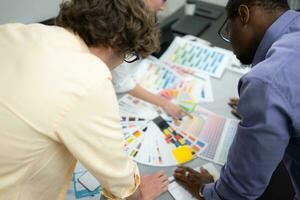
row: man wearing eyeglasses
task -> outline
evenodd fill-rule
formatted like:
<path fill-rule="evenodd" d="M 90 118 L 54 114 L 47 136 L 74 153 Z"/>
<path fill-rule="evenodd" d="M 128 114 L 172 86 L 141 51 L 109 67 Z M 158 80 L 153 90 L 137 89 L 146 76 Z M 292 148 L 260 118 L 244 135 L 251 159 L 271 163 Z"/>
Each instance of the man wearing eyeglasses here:
<path fill-rule="evenodd" d="M 252 70 L 240 79 L 238 87 L 240 98 L 237 109 L 241 117 L 241 121 L 238 126 L 237 132 L 229 153 L 227 162 L 221 171 L 220 179 L 213 183 L 212 178 L 206 170 L 198 172 L 186 167 L 180 167 L 176 170 L 174 175 L 177 181 L 193 194 L 197 199 L 214 200 L 250 200 L 259 198 L 266 188 L 275 169 L 282 160 L 290 175 L 296 194 L 295 199 L 300 199 L 300 76 L 300 13 L 289 9 L 287 0 L 229 0 L 226 7 L 228 17 L 219 32 L 223 39 L 231 43 L 234 52 L 243 64 L 252 64 Z"/>

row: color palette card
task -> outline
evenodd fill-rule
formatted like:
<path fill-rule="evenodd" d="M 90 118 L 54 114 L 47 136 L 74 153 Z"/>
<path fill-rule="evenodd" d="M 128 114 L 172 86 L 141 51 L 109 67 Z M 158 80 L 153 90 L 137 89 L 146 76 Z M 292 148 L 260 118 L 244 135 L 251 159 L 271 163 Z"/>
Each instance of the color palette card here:
<path fill-rule="evenodd" d="M 197 103 L 192 97 L 183 91 L 182 91 L 178 89 L 168 89 L 161 91 L 159 94 L 165 98 L 177 104 L 178 105 L 187 112 L 190 113 L 191 113 L 194 111 L 198 104 Z"/>
<path fill-rule="evenodd" d="M 220 78 L 224 71 L 227 66 L 230 65 L 229 61 L 231 57 L 228 56 L 221 51 L 212 47 L 193 41 L 178 37 L 176 37 L 166 52 L 161 56 L 160 60 L 165 62 L 174 64 L 180 67 L 194 70 L 195 73 L 200 74 L 205 73 L 216 78 Z"/>
<path fill-rule="evenodd" d="M 228 56 L 229 57 L 231 57 L 229 66 L 228 64 L 227 67 L 228 71 L 229 70 L 243 75 L 244 74 L 248 73 L 251 69 L 251 67 L 247 65 L 242 65 L 240 61 L 237 58 L 232 51 L 218 47 L 213 47 L 216 49 L 221 52 L 222 52 Z"/>
<path fill-rule="evenodd" d="M 202 75 L 196 78 L 196 77 L 189 74 L 178 73 L 166 64 L 158 60 L 153 58 L 145 59 L 140 63 L 137 71 L 134 75 L 135 80 L 143 87 L 149 91 L 154 93 L 158 93 L 164 90 L 169 89 L 177 89 L 186 93 L 193 97 L 197 102 L 213 102 L 213 96 L 211 86 L 210 78 L 206 75 Z"/>
<path fill-rule="evenodd" d="M 141 126 L 147 122 L 147 119 L 133 116 L 122 116 L 121 119 L 121 125 L 123 130 L 126 129 L 126 130 L 129 129 L 136 128 Z"/>
<path fill-rule="evenodd" d="M 174 129 L 164 120 L 160 116 L 149 122 L 143 126 L 125 135 L 126 144 L 125 145 L 125 150 L 130 157 L 137 162 L 148 165 L 155 166 L 172 166 L 182 164 L 190 161 L 195 158 L 196 155 L 205 149 L 206 143 L 204 142 L 200 145 L 194 141 L 191 141 L 188 137 L 188 135 L 183 132 L 178 131 Z"/>
<path fill-rule="evenodd" d="M 228 119 L 211 112 L 198 106 L 192 114 L 193 118 L 186 116 L 178 123 L 173 122 L 170 118 L 168 119 L 171 123 L 174 128 L 184 132 L 188 134 L 191 140 L 202 142 L 203 141 L 207 143 L 207 147 L 199 154 L 199 157 L 209 160 L 221 165 L 225 164 L 229 150 L 235 136 L 239 120 Z"/>

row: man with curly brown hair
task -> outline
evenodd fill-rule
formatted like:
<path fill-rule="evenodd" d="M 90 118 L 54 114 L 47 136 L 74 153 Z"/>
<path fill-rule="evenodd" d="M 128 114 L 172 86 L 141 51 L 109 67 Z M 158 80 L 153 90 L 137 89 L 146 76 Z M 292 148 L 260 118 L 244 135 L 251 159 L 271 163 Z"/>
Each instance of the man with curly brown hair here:
<path fill-rule="evenodd" d="M 111 199 L 138 199 L 149 200 L 154 199 L 167 189 L 167 176 L 162 172 L 140 178 L 137 166 L 124 152 L 124 141 L 120 125 L 120 120 L 116 97 L 111 81 L 111 70 L 135 54 L 146 57 L 159 47 L 158 31 L 155 25 L 155 15 L 142 0 L 70 0 L 61 4 L 60 12 L 56 20 L 56 26 L 51 27 L 38 24 L 8 24 L 0 26 L 0 119 L 1 123 L 0 130 L 1 144 L 0 161 L 0 199 L 20 199 L 24 200 L 47 199 L 64 199 L 73 169 L 78 160 L 96 177 L 103 187 L 104 195 Z"/>

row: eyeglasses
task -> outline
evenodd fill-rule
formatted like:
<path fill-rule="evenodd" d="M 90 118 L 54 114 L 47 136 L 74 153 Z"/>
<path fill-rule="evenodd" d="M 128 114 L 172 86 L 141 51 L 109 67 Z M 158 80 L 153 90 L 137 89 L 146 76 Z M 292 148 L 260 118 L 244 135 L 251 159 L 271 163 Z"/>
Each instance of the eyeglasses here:
<path fill-rule="evenodd" d="M 137 53 L 133 52 L 134 53 L 129 53 L 125 54 L 124 59 L 124 61 L 128 63 L 132 63 L 140 59 L 140 58 Z"/>
<path fill-rule="evenodd" d="M 218 35 L 226 42 L 230 42 L 230 39 L 228 25 L 228 21 L 229 17 L 228 16 L 220 28 L 218 32 Z"/>

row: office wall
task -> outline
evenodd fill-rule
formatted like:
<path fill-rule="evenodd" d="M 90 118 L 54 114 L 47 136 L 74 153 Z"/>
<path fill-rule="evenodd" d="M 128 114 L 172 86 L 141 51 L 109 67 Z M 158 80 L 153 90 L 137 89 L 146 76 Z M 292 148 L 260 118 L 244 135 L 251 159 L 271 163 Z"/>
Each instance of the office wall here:
<path fill-rule="evenodd" d="M 0 0 L 0 24 L 6 23 L 15 22 L 29 23 L 42 21 L 47 19 L 52 18 L 57 15 L 59 7 L 60 0 Z M 180 6 L 184 4 L 184 0 L 167 0 L 168 9 L 162 14 L 167 15 L 169 14 Z M 205 1 L 221 5 L 225 5 L 228 0 L 203 0 Z"/>
<path fill-rule="evenodd" d="M 29 23 L 42 21 L 53 17 L 57 15 L 59 7 L 59 4 L 61 0 L 0 0 L 0 24 L 11 22 L 16 22 Z"/>

